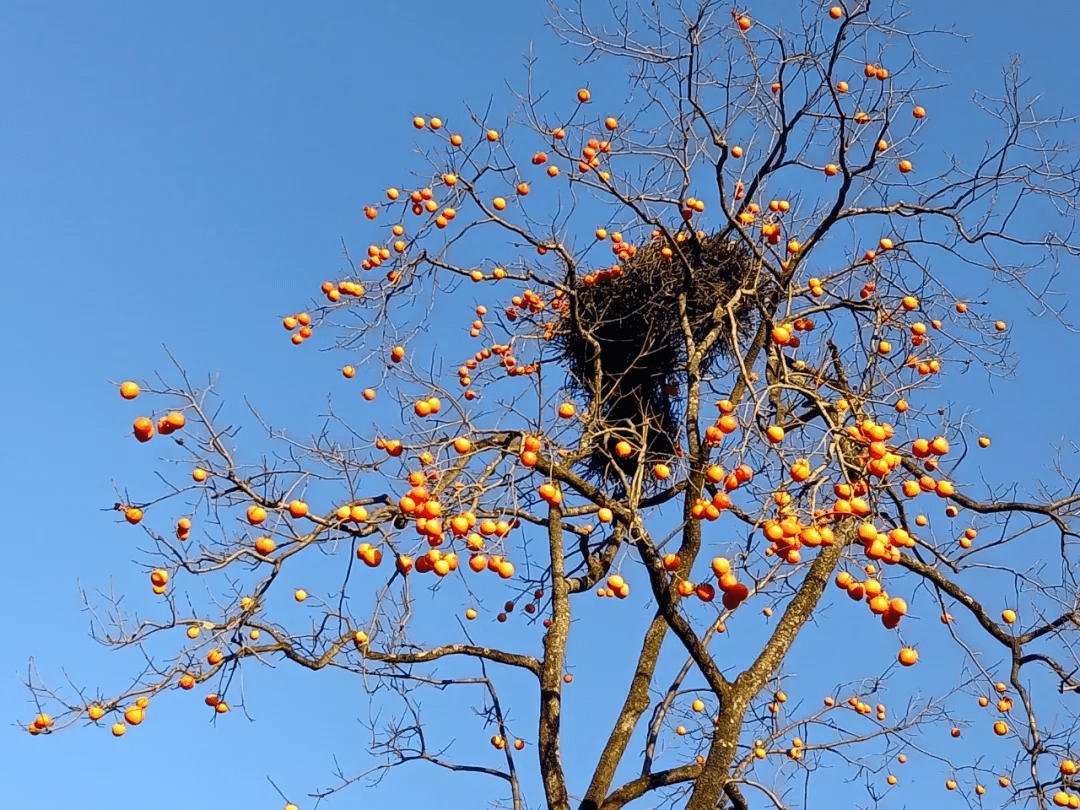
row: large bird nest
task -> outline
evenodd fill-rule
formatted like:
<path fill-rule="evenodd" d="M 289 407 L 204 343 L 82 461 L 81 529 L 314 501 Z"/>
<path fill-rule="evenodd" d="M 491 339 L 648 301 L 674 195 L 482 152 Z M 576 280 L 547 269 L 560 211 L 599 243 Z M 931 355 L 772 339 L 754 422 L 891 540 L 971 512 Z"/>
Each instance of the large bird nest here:
<path fill-rule="evenodd" d="M 718 327 L 720 333 L 700 362 L 701 375 L 713 374 L 723 360 L 732 358 L 734 337 L 746 338 L 759 321 L 761 291 L 757 263 L 745 245 L 715 236 L 681 242 L 673 258 L 662 255 L 663 240 L 656 240 L 641 248 L 615 272 L 602 272 L 589 283 L 580 279 L 575 289 L 576 325 L 572 307 L 564 308 L 551 342 L 568 372 L 570 389 L 575 396 L 585 401 L 598 429 L 594 449 L 586 461 L 587 473 L 596 481 L 622 491 L 620 471 L 630 480 L 640 464 L 669 463 L 677 454 L 687 380 L 687 349 L 679 313 L 679 295 L 685 292 L 688 321 L 695 345 L 699 345 Z M 627 440 L 635 452 L 622 459 L 614 450 L 619 440 Z M 685 256 L 690 267 L 689 282 L 679 252 Z M 644 458 L 636 451 L 644 447 Z"/>

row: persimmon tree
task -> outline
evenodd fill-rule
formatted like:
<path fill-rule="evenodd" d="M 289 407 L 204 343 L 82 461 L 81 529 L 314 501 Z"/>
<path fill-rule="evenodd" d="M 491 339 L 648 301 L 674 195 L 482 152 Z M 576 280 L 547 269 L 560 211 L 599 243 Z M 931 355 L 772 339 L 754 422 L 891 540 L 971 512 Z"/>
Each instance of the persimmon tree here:
<path fill-rule="evenodd" d="M 1080 807 L 1075 724 L 1079 611 L 1076 461 L 1062 454 L 1049 481 L 998 460 L 980 472 L 993 451 L 965 401 L 964 372 L 1007 376 L 1016 361 L 993 302 L 1022 296 L 1048 318 L 1063 318 L 1049 296 L 1058 262 L 1080 254 L 1070 229 L 1079 201 L 1075 156 L 1054 139 L 1067 118 L 1043 115 L 1027 98 L 1017 67 L 1004 71 L 1000 97 L 975 96 L 972 152 L 934 141 L 932 93 L 942 78 L 919 51 L 923 40 L 899 6 L 792 4 L 785 24 L 706 1 L 641 12 L 555 7 L 552 26 L 585 57 L 627 64 L 629 100 L 579 87 L 519 90 L 512 114 L 414 119 L 421 164 L 371 199 L 362 256 L 347 248 L 345 269 L 302 311 L 285 317 L 282 351 L 334 350 L 349 388 L 332 403 L 321 432 L 303 441 L 250 412 L 264 442 L 221 420 L 213 388 L 194 384 L 179 365 L 153 383 L 120 385 L 138 439 L 174 462 L 118 497 L 119 519 L 142 531 L 142 563 L 161 606 L 150 616 L 129 616 L 120 599 L 87 598 L 103 644 L 143 649 L 147 666 L 119 693 L 55 686 L 36 672 L 27 682 L 40 711 L 29 732 L 44 735 L 91 721 L 122 737 L 152 715 L 151 700 L 189 701 L 229 722 L 245 669 L 285 665 L 350 673 L 385 715 L 370 725 L 368 760 L 311 795 L 319 800 L 399 766 L 490 774 L 493 800 L 513 807 L 615 809 L 637 801 L 691 808 L 807 807 L 809 786 L 838 766 L 877 802 L 900 781 L 893 773 L 911 755 L 974 804 Z M 634 651 L 636 663 L 618 671 L 595 649 L 573 661 L 569 645 L 579 617 L 610 623 L 611 644 Z M 616 708 L 591 722 L 592 740 L 562 734 L 581 680 L 601 679 Z M 434 739 L 420 701 L 425 692 L 462 695 L 477 711 L 451 740 Z M 800 680 L 790 656 L 840 635 L 867 651 L 841 663 L 822 655 Z M 965 728 L 984 739 L 981 756 L 967 762 L 948 749 Z M 926 638 L 939 636 L 950 660 L 918 660 Z M 586 781 L 567 777 L 569 759 L 590 759 Z"/>

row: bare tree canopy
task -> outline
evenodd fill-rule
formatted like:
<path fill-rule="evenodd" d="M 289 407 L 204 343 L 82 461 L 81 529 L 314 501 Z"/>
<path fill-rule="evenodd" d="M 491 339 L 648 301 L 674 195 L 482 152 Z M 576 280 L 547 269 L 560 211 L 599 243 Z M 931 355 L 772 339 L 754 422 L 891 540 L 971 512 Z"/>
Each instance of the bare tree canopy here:
<path fill-rule="evenodd" d="M 1038 470 L 979 468 L 995 449 L 979 429 L 965 379 L 1009 377 L 1017 360 L 993 301 L 1022 301 L 1072 335 L 1055 282 L 1060 265 L 1079 258 L 1077 153 L 1064 141 L 1071 118 L 1042 110 L 1014 64 L 1002 71 L 999 95 L 974 97 L 969 148 L 955 155 L 932 137 L 932 90 L 949 79 L 922 52 L 925 40 L 946 36 L 891 2 L 764 4 L 758 15 L 707 1 L 635 6 L 554 2 L 550 25 L 584 62 L 607 60 L 627 68 L 627 98 L 606 97 L 602 88 L 534 86 L 532 68 L 510 114 L 393 122 L 387 150 L 406 133 L 416 136 L 418 169 L 365 208 L 370 245 L 343 245 L 344 268 L 305 309 L 284 318 L 281 351 L 310 351 L 309 339 L 338 352 L 350 395 L 330 401 L 321 431 L 307 439 L 262 417 L 254 393 L 243 434 L 214 391 L 177 362 L 153 381 L 121 384 L 136 439 L 165 454 L 158 477 L 117 493 L 116 511 L 143 532 L 138 559 L 161 603 L 151 616 L 129 613 L 120 595 L 85 595 L 95 637 L 105 645 L 143 650 L 146 667 L 111 692 L 55 683 L 53 660 L 26 679 L 40 715 L 20 722 L 42 737 L 92 721 L 117 736 L 136 735 L 159 701 L 193 701 L 218 717 L 244 709 L 243 673 L 269 667 L 335 671 L 353 684 L 342 724 L 360 718 L 364 732 L 330 781 L 282 802 L 310 807 L 402 768 L 491 776 L 480 806 L 593 810 L 644 807 L 813 809 L 837 804 L 815 784 L 843 785 L 846 806 L 877 807 L 911 769 L 931 771 L 973 806 L 1080 807 L 1077 728 L 1080 471 L 1071 445 Z M 582 734 L 565 732 L 587 681 L 605 697 Z M 583 622 L 601 625 L 611 649 L 573 647 Z M 960 735 L 978 735 L 980 757 L 961 759 L 948 746 Z M 456 735 L 434 735 L 427 717 L 453 712 Z M 1059 397 L 1076 389 L 1065 379 L 1045 383 Z"/>

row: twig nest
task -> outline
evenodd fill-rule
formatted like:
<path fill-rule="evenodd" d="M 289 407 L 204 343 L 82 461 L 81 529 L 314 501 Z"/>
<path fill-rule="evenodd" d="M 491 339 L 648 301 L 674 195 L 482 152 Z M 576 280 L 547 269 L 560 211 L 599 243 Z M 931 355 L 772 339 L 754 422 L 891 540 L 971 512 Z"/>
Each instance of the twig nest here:
<path fill-rule="evenodd" d="M 619 486 L 619 469 L 629 478 L 643 462 L 650 467 L 669 462 L 677 453 L 688 371 L 687 343 L 680 311 L 680 299 L 685 296 L 686 319 L 695 347 L 710 342 L 699 360 L 699 372 L 704 378 L 714 373 L 723 359 L 732 357 L 737 342 L 747 338 L 759 321 L 762 286 L 758 263 L 745 244 L 714 236 L 700 239 L 693 236 L 675 245 L 659 238 L 650 242 L 617 267 L 591 276 L 588 284 L 580 278 L 553 334 L 553 345 L 566 368 L 572 393 L 587 403 L 589 413 L 597 420 L 596 447 L 586 466 L 594 478 Z M 627 455 L 616 451 L 622 441 L 645 452 Z"/>

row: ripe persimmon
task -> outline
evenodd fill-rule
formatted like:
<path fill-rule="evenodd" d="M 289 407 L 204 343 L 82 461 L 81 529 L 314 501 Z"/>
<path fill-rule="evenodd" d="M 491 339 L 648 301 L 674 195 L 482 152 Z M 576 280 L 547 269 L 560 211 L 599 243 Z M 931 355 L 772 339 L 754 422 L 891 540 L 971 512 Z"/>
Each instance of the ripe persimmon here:
<path fill-rule="evenodd" d="M 133 425 L 134 434 L 138 441 L 143 442 L 149 441 L 154 436 L 154 427 L 153 423 L 149 418 L 143 417 L 139 417 L 134 420 Z"/>
<path fill-rule="evenodd" d="M 126 381 L 120 385 L 120 393 L 123 398 L 129 400 L 136 398 L 140 391 L 139 385 L 132 381 Z"/>

